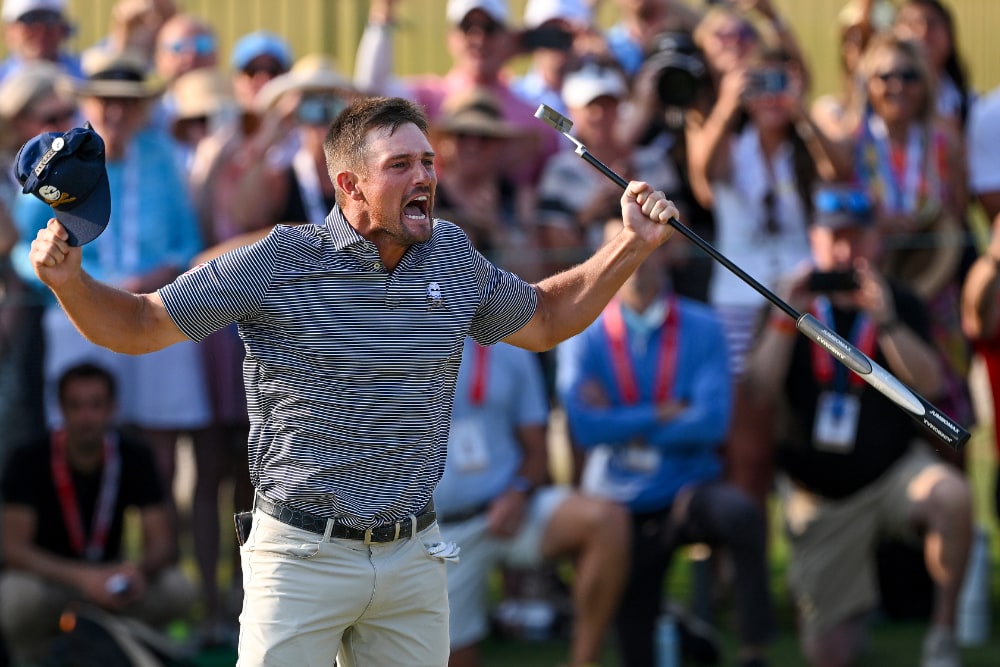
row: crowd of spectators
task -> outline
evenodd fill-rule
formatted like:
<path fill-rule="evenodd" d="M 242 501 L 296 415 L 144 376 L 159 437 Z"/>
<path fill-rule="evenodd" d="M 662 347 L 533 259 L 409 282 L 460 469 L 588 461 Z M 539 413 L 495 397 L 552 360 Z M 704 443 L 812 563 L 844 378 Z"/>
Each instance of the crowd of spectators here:
<path fill-rule="evenodd" d="M 373 0 L 351 74 L 323 53 L 300 53 L 282 36 L 263 30 L 241 36 L 225 61 L 212 23 L 167 0 L 117 0 L 106 39 L 77 54 L 66 51 L 72 27 L 65 0 L 3 0 L 5 59 L 0 65 L 0 153 L 11 166 L 19 147 L 41 132 L 64 132 L 87 121 L 104 139 L 113 204 L 109 228 L 82 252 L 88 273 L 130 292 L 153 292 L 192 267 L 265 236 L 275 224 L 322 224 L 337 198 L 322 149 L 327 127 L 351 99 L 394 94 L 419 102 L 429 115 L 437 172 L 436 216 L 462 225 L 479 251 L 529 281 L 586 258 L 616 223 L 620 189 L 572 152 L 573 146 L 532 116 L 541 102 L 567 116 L 590 153 L 625 177 L 647 181 L 677 203 L 684 222 L 765 285 L 827 322 L 966 427 L 975 426 L 969 368 L 982 357 L 995 405 L 1000 405 L 1000 92 L 973 91 L 948 3 L 937 0 L 848 0 L 838 18 L 841 90 L 819 91 L 794 29 L 771 0 L 610 0 L 617 18 L 610 27 L 597 24 L 597 1 L 528 0 L 523 17 L 514 16 L 507 0 L 449 0 L 443 20 L 450 62 L 446 72 L 401 76 L 393 70 L 393 44 L 403 0 Z M 438 499 L 442 531 L 468 542 L 468 561 L 454 566 L 453 665 L 473 665 L 487 624 L 481 602 L 487 569 L 518 552 L 529 561 L 575 556 L 577 626 L 571 665 L 591 664 L 600 653 L 605 626 L 617 636 L 622 665 L 650 665 L 656 619 L 664 610 L 663 579 L 678 546 L 698 542 L 713 548 L 714 585 L 733 587 L 742 665 L 764 665 L 773 628 L 766 568 L 766 502 L 776 492 L 792 544 L 790 582 L 804 654 L 812 666 L 852 666 L 863 649 L 864 620 L 879 606 L 874 552 L 881 540 L 896 540 L 922 551 L 935 597 L 921 659 L 923 667 L 957 667 L 956 602 L 969 552 L 973 520 L 963 452 L 943 451 L 885 401 L 824 362 L 764 298 L 679 236 L 642 267 L 592 328 L 539 358 L 466 345 L 445 478 Z M 225 552 L 219 508 L 248 509 L 252 501 L 245 446 L 249 428 L 241 368 L 244 351 L 235 328 L 147 356 L 116 355 L 84 340 L 31 270 L 27 248 L 51 213 L 39 199 L 21 194 L 10 168 L 0 188 L 0 469 L 4 477 L 3 568 L 29 571 L 35 528 L 27 506 L 39 499 L 18 471 L 29 447 L 54 449 L 68 431 L 66 370 L 115 408 L 102 428 L 127 434 L 128 447 L 148 447 L 158 480 L 132 493 L 140 506 L 155 506 L 159 574 L 190 533 L 200 592 L 198 638 L 208 644 L 232 641 L 241 597 L 238 559 Z M 579 464 L 573 491 L 552 488 L 544 442 L 552 409 L 564 411 Z M 192 441 L 196 476 L 190 516 L 180 516 L 172 494 L 180 435 Z M 110 607 L 88 575 L 56 582 L 92 603 Z M 988 220 L 990 242 L 978 248 L 973 220 Z M 218 575 L 222 559 L 233 560 L 234 575 L 224 591 Z M 5 600 L 3 625 L 24 640 L 25 615 L 11 625 Z M 839 283 L 810 283 L 819 271 Z"/>

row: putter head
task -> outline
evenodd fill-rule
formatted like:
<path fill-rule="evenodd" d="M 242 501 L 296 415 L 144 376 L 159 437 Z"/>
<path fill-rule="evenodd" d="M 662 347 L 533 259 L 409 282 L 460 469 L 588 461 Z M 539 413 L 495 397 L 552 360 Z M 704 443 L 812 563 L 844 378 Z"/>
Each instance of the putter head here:
<path fill-rule="evenodd" d="M 570 132 L 574 123 L 569 119 L 550 107 L 544 104 L 540 104 L 535 112 L 534 116 L 545 122 L 561 133 L 566 134 Z"/>

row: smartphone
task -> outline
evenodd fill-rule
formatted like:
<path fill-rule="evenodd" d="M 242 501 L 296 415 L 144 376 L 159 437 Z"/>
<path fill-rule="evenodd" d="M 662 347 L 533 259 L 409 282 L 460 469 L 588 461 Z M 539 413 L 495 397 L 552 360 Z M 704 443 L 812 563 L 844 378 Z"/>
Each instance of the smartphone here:
<path fill-rule="evenodd" d="M 761 68 L 763 69 L 754 70 L 749 73 L 749 79 L 747 89 L 749 94 L 779 94 L 786 91 L 788 87 L 788 75 L 786 70 L 781 68 Z"/>
<path fill-rule="evenodd" d="M 249 538 L 252 525 L 252 511 L 245 511 L 234 514 L 234 521 L 237 538 L 239 546 L 243 546 Z"/>
<path fill-rule="evenodd" d="M 544 26 L 526 30 L 520 33 L 520 46 L 525 51 L 531 51 L 541 48 L 569 51 L 572 47 L 574 37 L 572 33 L 555 26 Z"/>
<path fill-rule="evenodd" d="M 808 289 L 812 292 L 819 293 L 853 291 L 859 288 L 857 274 L 852 270 L 844 271 L 817 271 L 810 274 L 808 281 Z"/>

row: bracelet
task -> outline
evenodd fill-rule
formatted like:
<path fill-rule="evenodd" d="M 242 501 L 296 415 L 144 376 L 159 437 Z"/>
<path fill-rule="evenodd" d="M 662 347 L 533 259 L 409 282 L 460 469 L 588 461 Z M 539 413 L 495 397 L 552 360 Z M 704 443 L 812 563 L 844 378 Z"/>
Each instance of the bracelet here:
<path fill-rule="evenodd" d="M 773 330 L 783 335 L 792 335 L 797 332 L 797 328 L 795 322 L 789 318 L 775 315 L 768 318 L 768 327 Z"/>

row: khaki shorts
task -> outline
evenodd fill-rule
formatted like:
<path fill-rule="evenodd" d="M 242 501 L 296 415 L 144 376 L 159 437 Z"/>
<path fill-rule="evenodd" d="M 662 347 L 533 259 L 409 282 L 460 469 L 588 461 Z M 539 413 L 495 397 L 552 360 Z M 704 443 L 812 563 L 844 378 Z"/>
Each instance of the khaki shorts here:
<path fill-rule="evenodd" d="M 810 493 L 789 483 L 781 485 L 785 526 L 791 545 L 789 583 L 796 600 L 803 634 L 813 636 L 824 633 L 845 620 L 874 608 L 878 601 L 877 573 L 874 555 L 878 538 L 886 535 L 915 540 L 917 535 L 911 519 L 914 503 L 907 491 L 909 484 L 921 473 L 933 466 L 945 466 L 924 444 L 918 444 L 872 484 L 845 499 L 831 500 Z"/>
<path fill-rule="evenodd" d="M 367 545 L 357 540 L 333 539 L 284 524 L 256 510 L 248 540 L 241 550 L 245 600 L 240 617 L 239 667 L 331 667 L 336 657 L 339 667 L 394 667 L 399 666 L 442 667 L 448 663 L 448 609 L 444 562 L 429 556 L 425 545 L 441 541 L 436 522 L 413 538 L 382 544 Z"/>
<path fill-rule="evenodd" d="M 441 529 L 444 540 L 456 542 L 461 547 L 460 562 L 448 565 L 447 584 L 450 607 L 450 638 L 452 647 L 457 649 L 472 645 L 485 638 L 489 631 L 488 612 L 488 576 L 491 570 L 501 564 L 525 568 L 542 564 L 541 544 L 544 531 L 553 513 L 569 493 L 569 487 L 545 487 L 533 495 L 521 532 L 510 540 L 497 539 L 487 533 L 485 514 L 460 522 L 443 525 Z"/>

